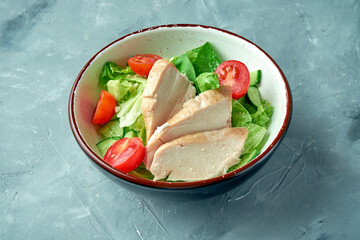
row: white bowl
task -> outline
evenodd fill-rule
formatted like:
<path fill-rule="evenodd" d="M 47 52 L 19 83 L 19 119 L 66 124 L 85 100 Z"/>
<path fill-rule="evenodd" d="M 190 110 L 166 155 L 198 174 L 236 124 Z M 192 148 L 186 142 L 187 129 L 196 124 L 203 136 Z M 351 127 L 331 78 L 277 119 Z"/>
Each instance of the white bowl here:
<path fill-rule="evenodd" d="M 124 180 L 146 186 L 165 188 L 183 188 L 204 186 L 229 179 L 247 172 L 261 162 L 270 157 L 275 147 L 281 140 L 285 133 L 290 121 L 292 108 L 291 92 L 285 76 L 272 58 L 260 48 L 248 40 L 231 32 L 207 26 L 193 25 L 166 25 L 141 30 L 122 37 L 106 46 L 93 57 L 89 61 L 80 72 L 72 88 L 69 104 L 69 114 L 71 126 L 75 137 L 83 150 L 98 164 L 107 171 Z M 260 69 L 262 73 L 262 80 L 259 88 L 262 98 L 268 100 L 274 107 L 274 111 L 268 131 L 270 135 L 258 157 L 241 168 L 216 178 L 190 183 L 180 183 L 156 182 L 136 177 L 119 171 L 104 163 L 96 145 L 100 138 L 93 125 L 91 119 L 96 103 L 101 91 L 98 84 L 98 78 L 104 64 L 110 60 L 124 67 L 128 58 L 137 54 L 153 53 L 169 59 L 174 56 L 178 56 L 209 41 L 216 51 L 223 60 L 238 60 L 246 64 L 250 71 Z"/>

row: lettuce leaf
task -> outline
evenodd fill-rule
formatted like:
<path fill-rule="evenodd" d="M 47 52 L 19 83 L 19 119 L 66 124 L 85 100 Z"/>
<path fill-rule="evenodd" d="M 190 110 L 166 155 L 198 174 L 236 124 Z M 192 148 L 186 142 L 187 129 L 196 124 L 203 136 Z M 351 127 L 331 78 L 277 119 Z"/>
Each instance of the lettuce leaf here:
<path fill-rule="evenodd" d="M 196 76 L 194 68 L 189 58 L 186 54 L 185 54 L 178 57 L 174 57 L 171 61 L 174 65 L 179 71 L 187 76 L 189 80 L 194 81 L 195 81 Z"/>
<path fill-rule="evenodd" d="M 274 107 L 266 100 L 262 100 L 261 102 L 264 109 L 264 111 L 270 119 L 272 116 L 274 111 Z"/>
<path fill-rule="evenodd" d="M 104 64 L 102 71 L 99 77 L 99 84 L 102 89 L 107 90 L 107 82 L 110 80 L 115 80 L 128 75 L 133 75 L 135 74 L 129 67 L 125 68 L 124 69 L 119 66 L 113 62 L 108 62 Z"/>
<path fill-rule="evenodd" d="M 228 172 L 230 172 L 239 168 L 243 166 L 258 156 L 260 152 L 256 149 L 255 149 L 250 152 L 251 153 L 245 154 L 243 154 L 240 158 L 240 162 L 234 165 L 228 169 Z"/>
<path fill-rule="evenodd" d="M 247 95 L 238 100 L 233 100 L 232 105 L 232 127 L 245 127 L 250 131 L 244 145 L 244 150 L 239 162 L 239 163 L 229 168 L 228 172 L 230 172 L 241 167 L 256 157 L 264 146 L 267 141 L 269 137 L 269 133 L 267 133 L 267 129 L 269 125 L 274 111 L 274 107 L 266 100 L 262 100 L 260 93 L 257 87 L 255 85 L 254 87 L 250 86 Z"/>
<path fill-rule="evenodd" d="M 205 44 L 199 47 L 189 51 L 186 54 L 193 65 L 195 70 L 196 76 L 198 76 L 202 73 L 207 72 L 214 72 L 216 69 L 222 62 L 221 58 L 218 56 L 209 42 L 206 42 Z"/>
<path fill-rule="evenodd" d="M 129 173 L 133 175 L 138 177 L 152 180 L 154 177 L 149 170 L 146 169 L 144 163 L 141 163 L 141 165 L 139 167 L 134 170 L 130 172 Z"/>
<path fill-rule="evenodd" d="M 119 102 L 126 96 L 133 84 L 128 81 L 113 80 L 109 80 L 107 83 L 107 88 L 109 93 Z"/>
<path fill-rule="evenodd" d="M 203 46 L 199 46 L 201 47 L 198 47 L 194 49 L 190 50 L 185 53 L 188 57 L 191 62 L 192 63 L 196 61 L 198 53 L 199 53 Z"/>
<path fill-rule="evenodd" d="M 144 119 L 142 114 L 141 114 L 134 123 L 130 126 L 129 125 L 129 129 L 133 130 L 137 132 L 140 132 L 142 128 L 143 129 L 145 126 L 145 124 Z"/>
<path fill-rule="evenodd" d="M 272 114 L 274 109 L 268 101 L 264 100 L 263 100 L 255 113 L 251 114 L 251 116 L 253 119 L 253 123 L 263 127 L 265 127 L 267 128 L 270 122 Z"/>
<path fill-rule="evenodd" d="M 219 88 L 219 82 L 217 74 L 208 72 L 207 73 L 203 73 L 198 76 L 195 80 L 194 83 L 198 94 L 199 93 L 204 92 L 211 89 L 215 89 Z"/>
<path fill-rule="evenodd" d="M 258 146 L 262 141 L 267 131 L 268 130 L 264 127 L 262 127 L 253 123 L 248 123 L 246 126 L 246 127 L 249 131 L 248 136 L 245 142 L 243 154 L 246 154 L 252 152 L 255 148 L 259 147 Z"/>
<path fill-rule="evenodd" d="M 116 115 L 119 117 L 120 121 L 120 127 L 124 127 L 132 125 L 142 113 L 141 110 L 142 95 L 141 97 L 140 93 L 134 100 L 132 105 L 128 112 L 124 114 L 124 112 L 120 115 L 121 114 Z"/>
<path fill-rule="evenodd" d="M 232 116 L 231 114 L 232 127 L 245 127 L 247 123 L 248 123 L 252 122 L 252 118 L 250 114 L 239 102 L 239 101 L 233 99 L 232 102 Z"/>
<path fill-rule="evenodd" d="M 138 136 L 142 141 L 145 147 L 146 145 L 146 133 L 145 124 L 144 127 L 138 132 Z"/>
<path fill-rule="evenodd" d="M 117 114 L 117 116 L 120 120 L 120 127 L 126 127 L 132 125 L 137 119 L 141 114 L 141 107 L 142 95 L 144 88 L 144 84 L 142 84 L 138 86 L 136 90 L 135 90 L 130 94 L 128 99 L 119 105 L 120 109 L 120 110 Z"/>
<path fill-rule="evenodd" d="M 258 125 L 262 127 L 267 127 L 268 123 L 270 122 L 270 118 L 268 116 L 265 112 L 263 107 L 261 106 L 260 106 L 257 111 L 253 114 L 251 114 L 252 120 L 253 118 L 253 123 Z"/>

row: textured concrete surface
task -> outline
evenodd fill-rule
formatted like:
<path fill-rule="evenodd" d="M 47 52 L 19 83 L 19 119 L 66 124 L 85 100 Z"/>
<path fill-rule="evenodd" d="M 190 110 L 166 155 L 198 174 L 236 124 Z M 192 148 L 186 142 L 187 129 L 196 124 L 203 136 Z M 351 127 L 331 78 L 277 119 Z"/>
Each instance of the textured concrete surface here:
<path fill-rule="evenodd" d="M 358 239 L 360 235 L 360 93 L 360 2 L 355 0 L 341 1 L 205 1 L 139 1 L 69 1 L 1 0 L 0 5 L 0 234 L 0 239 Z M 94 167 L 77 145 L 68 124 L 67 103 L 70 89 L 79 71 L 91 56 L 108 43 L 125 34 L 147 27 L 170 23 L 196 23 L 223 28 L 241 35 L 258 44 L 276 60 L 287 77 L 293 92 L 294 108 L 291 126 L 282 144 L 269 162 L 241 187 L 214 198 L 198 201 L 184 201 L 154 200 L 125 190 L 107 178 Z"/>

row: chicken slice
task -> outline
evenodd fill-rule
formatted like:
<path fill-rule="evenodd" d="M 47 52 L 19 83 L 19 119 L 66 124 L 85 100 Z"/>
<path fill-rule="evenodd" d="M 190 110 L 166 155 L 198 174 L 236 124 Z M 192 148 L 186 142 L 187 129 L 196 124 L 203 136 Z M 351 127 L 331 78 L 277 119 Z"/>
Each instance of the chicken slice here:
<path fill-rule="evenodd" d="M 227 127 L 231 127 L 232 96 L 231 86 L 220 86 L 220 88 L 206 91 L 185 103 L 182 110 L 164 124 L 158 128 L 148 142 L 147 147 L 147 156 L 144 162 L 147 169 L 150 169 L 153 158 L 156 151 L 162 144 L 170 141 L 179 137 L 194 133 L 221 129 Z"/>
<path fill-rule="evenodd" d="M 239 162 L 239 158 L 243 150 L 248 131 L 246 128 L 223 128 L 225 129 L 197 133 L 181 137 L 162 145 L 156 152 L 150 170 L 154 176 L 154 180 L 159 180 L 164 178 L 169 175 L 167 180 L 176 181 L 195 181 L 207 179 L 225 174 L 230 167 Z"/>
<path fill-rule="evenodd" d="M 142 101 L 141 108 L 145 123 L 147 139 L 149 139 L 157 127 L 163 124 L 180 110 L 185 102 L 194 97 L 196 92 L 195 88 L 185 75 L 179 72 L 175 66 L 170 61 L 161 58 L 160 60 L 156 61 L 149 74 L 142 97 L 143 97 Z"/>

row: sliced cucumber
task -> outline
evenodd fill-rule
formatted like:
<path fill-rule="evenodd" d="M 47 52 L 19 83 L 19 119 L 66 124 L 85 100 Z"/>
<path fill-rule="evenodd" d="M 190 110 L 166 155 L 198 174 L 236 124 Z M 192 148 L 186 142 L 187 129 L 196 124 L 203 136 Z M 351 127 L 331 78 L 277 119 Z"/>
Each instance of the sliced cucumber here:
<path fill-rule="evenodd" d="M 255 112 L 258 111 L 254 108 L 256 107 L 254 107 L 248 103 L 245 102 L 242 104 L 247 111 L 251 114 L 257 113 Z"/>
<path fill-rule="evenodd" d="M 254 71 L 250 72 L 250 86 L 254 86 L 260 83 L 261 79 L 261 70 L 256 70 L 258 71 Z"/>
<path fill-rule="evenodd" d="M 250 86 L 248 90 L 247 95 L 252 104 L 253 104 L 258 108 L 262 106 L 261 101 L 260 93 L 257 87 L 253 86 Z"/>
<path fill-rule="evenodd" d="M 245 94 L 244 96 L 237 100 L 240 104 L 243 104 L 245 100 Z"/>
<path fill-rule="evenodd" d="M 137 137 L 137 133 L 135 131 L 131 130 L 129 131 L 124 134 L 124 138 L 128 138 Z"/>
<path fill-rule="evenodd" d="M 102 136 L 104 139 L 112 137 L 120 137 L 120 139 L 123 135 L 123 128 L 120 127 L 120 125 L 119 120 L 112 120 L 108 122 L 97 131 L 102 135 Z"/>
<path fill-rule="evenodd" d="M 106 152 L 110 147 L 113 144 L 118 140 L 122 138 L 120 137 L 109 137 L 111 138 L 107 138 L 103 140 L 96 144 L 97 147 L 102 155 L 103 156 L 104 156 Z"/>

